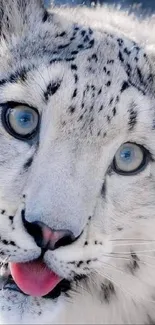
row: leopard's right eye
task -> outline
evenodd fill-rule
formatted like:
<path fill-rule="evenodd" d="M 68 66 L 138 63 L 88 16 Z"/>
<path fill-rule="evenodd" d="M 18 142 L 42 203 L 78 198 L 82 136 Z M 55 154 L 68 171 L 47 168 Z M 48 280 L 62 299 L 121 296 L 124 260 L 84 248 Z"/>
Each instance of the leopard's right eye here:
<path fill-rule="evenodd" d="M 113 163 L 113 168 L 115 172 L 122 175 L 127 176 L 133 175 L 138 173 L 143 169 L 144 169 L 148 162 L 149 158 L 149 152 L 142 146 L 135 143 L 123 143 L 117 151 L 114 158 Z"/>
<path fill-rule="evenodd" d="M 26 140 L 32 138 L 38 132 L 39 120 L 39 114 L 37 110 L 36 109 L 24 104 L 10 103 L 6 103 L 8 104 L 2 104 L 2 121 L 3 125 L 7 132 L 13 136 L 14 137 L 20 140 Z"/>

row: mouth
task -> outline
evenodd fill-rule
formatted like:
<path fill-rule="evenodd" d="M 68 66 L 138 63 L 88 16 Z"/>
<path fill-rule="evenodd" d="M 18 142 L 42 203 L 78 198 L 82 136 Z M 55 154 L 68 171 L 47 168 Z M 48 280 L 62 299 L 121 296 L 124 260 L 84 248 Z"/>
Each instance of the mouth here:
<path fill-rule="evenodd" d="M 71 282 L 65 279 L 60 278 L 59 276 L 49 269 L 45 263 L 42 260 L 38 259 L 33 261 L 25 263 L 9 263 L 10 274 L 7 278 L 3 287 L 3 290 L 9 290 L 18 292 L 27 296 L 32 296 L 45 298 L 50 299 L 54 299 L 58 298 L 61 294 L 66 292 L 71 289 Z"/>

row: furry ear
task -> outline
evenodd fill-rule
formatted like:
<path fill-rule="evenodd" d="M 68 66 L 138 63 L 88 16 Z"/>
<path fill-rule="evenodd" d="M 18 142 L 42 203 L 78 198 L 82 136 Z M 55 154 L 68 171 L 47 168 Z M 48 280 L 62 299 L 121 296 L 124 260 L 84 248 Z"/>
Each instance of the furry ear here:
<path fill-rule="evenodd" d="M 42 0 L 0 0 L 0 35 L 4 37 L 6 39 L 11 34 L 18 35 L 22 33 L 26 26 L 34 24 L 39 20 L 40 20 L 42 16 L 45 12 L 45 9 Z"/>

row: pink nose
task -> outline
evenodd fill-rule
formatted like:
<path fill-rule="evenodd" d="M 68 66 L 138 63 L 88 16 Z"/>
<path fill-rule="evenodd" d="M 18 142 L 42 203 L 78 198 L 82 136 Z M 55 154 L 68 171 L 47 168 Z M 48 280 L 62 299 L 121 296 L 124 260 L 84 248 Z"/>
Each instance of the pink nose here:
<path fill-rule="evenodd" d="M 46 249 L 50 249 L 52 250 L 60 247 L 61 246 L 65 246 L 70 244 L 74 241 L 74 237 L 71 231 L 67 230 L 53 230 L 46 225 L 45 224 L 41 224 L 39 223 L 41 228 L 42 234 L 42 235 L 43 246 L 48 248 Z"/>
<path fill-rule="evenodd" d="M 37 221 L 31 223 L 26 220 L 24 215 L 22 215 L 23 222 L 25 227 L 27 231 L 34 239 L 37 245 L 41 248 L 47 250 L 53 250 L 59 248 L 59 247 L 69 245 L 74 242 L 76 238 L 74 237 L 73 233 L 69 230 L 53 230 L 45 224 L 43 222 Z"/>

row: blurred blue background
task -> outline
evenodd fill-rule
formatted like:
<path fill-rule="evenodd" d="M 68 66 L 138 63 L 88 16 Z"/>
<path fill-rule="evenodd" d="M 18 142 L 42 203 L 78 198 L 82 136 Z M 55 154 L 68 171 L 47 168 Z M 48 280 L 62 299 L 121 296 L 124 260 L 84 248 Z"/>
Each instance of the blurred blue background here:
<path fill-rule="evenodd" d="M 151 13 L 155 13 L 155 0 L 113 0 L 56 0 L 54 1 L 52 0 L 52 3 L 54 3 L 57 5 L 64 5 L 68 4 L 72 6 L 75 6 L 76 4 L 81 5 L 86 5 L 90 6 L 91 4 L 96 5 L 94 4 L 100 3 L 116 4 L 121 4 L 122 8 L 128 8 L 132 11 L 139 13 L 149 14 Z M 51 0 L 43 0 L 45 1 L 45 5 L 47 6 L 50 4 Z"/>

